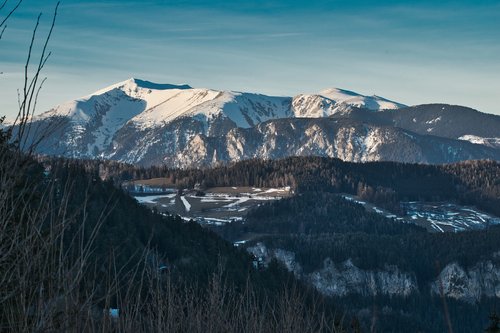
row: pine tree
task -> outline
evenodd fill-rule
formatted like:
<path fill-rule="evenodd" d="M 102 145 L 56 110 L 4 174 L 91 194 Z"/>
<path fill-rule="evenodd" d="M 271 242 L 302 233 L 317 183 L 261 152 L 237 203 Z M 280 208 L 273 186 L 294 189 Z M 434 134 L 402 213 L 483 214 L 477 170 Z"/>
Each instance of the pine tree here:
<path fill-rule="evenodd" d="M 500 333 L 500 318 L 496 313 L 496 311 L 495 310 L 491 316 L 490 314 L 490 323 L 489 327 L 485 329 L 485 332 L 492 333 Z"/>

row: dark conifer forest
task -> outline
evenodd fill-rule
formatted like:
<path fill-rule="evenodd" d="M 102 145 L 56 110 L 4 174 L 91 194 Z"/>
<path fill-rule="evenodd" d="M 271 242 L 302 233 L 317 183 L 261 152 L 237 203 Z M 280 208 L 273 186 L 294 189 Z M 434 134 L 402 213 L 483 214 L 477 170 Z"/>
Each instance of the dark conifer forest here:
<path fill-rule="evenodd" d="M 244 247 L 249 248 L 261 242 L 269 248 L 278 248 L 293 252 L 304 276 L 322 268 L 326 259 L 338 264 L 349 261 L 360 269 L 376 271 L 388 266 L 395 267 L 416 277 L 419 293 L 411 296 L 379 296 L 375 299 L 354 294 L 334 298 L 337 307 L 358 317 L 363 328 L 367 329 L 373 313 L 366 314 L 363 309 L 369 309 L 374 306 L 380 307 L 379 330 L 384 331 L 399 331 L 403 329 L 430 331 L 447 331 L 441 298 L 431 292 L 430 285 L 436 278 L 440 269 L 451 263 L 456 263 L 465 269 L 470 269 L 479 262 L 488 261 L 498 264 L 500 226 L 491 225 L 484 230 L 453 233 L 431 233 L 411 223 L 403 223 L 375 213 L 367 212 L 362 205 L 345 200 L 339 193 L 353 194 L 396 213 L 401 213 L 400 201 L 446 201 L 475 206 L 489 213 L 499 215 L 500 199 L 500 164 L 492 161 L 473 161 L 447 165 L 425 165 L 382 162 L 357 164 L 333 159 L 309 157 L 269 161 L 251 160 L 212 169 L 179 170 L 157 167 L 146 169 L 106 162 L 83 162 L 87 169 L 98 169 L 117 185 L 132 179 L 166 178 L 177 188 L 192 188 L 197 184 L 207 188 L 218 186 L 292 187 L 295 196 L 263 204 L 249 212 L 245 221 L 208 227 L 224 238 L 232 242 L 251 237 Z M 485 297 L 478 302 L 448 299 L 448 305 L 455 332 L 468 332 L 482 329 L 487 322 L 486 315 L 494 305 L 494 299 Z"/>
<path fill-rule="evenodd" d="M 4 139 L 1 143 L 2 204 L 0 209 L 2 220 L 0 277 L 3 282 L 0 289 L 0 331 L 32 331 L 35 326 L 52 331 L 141 331 L 164 330 L 181 332 L 190 331 L 268 331 L 310 332 L 340 330 L 344 324 L 331 302 L 299 281 L 278 262 L 273 262 L 265 269 L 254 269 L 251 255 L 194 222 L 185 222 L 178 216 L 158 214 L 143 206 L 111 182 L 101 180 L 98 168 L 93 169 L 78 161 L 58 159 L 42 164 L 19 152 Z M 118 318 L 106 314 L 112 309 L 120 311 Z"/>

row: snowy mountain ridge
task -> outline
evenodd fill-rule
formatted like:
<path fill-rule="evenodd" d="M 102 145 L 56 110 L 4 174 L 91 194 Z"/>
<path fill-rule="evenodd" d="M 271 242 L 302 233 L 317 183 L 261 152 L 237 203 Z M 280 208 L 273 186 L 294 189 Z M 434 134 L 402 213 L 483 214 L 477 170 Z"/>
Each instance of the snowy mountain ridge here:
<path fill-rule="evenodd" d="M 294 97 L 280 97 L 251 93 L 217 90 L 201 88 L 193 88 L 187 85 L 158 84 L 138 79 L 131 79 L 115 84 L 74 101 L 62 104 L 51 110 L 40 115 L 37 119 L 42 119 L 55 116 L 66 116 L 71 117 L 73 121 L 82 123 L 92 118 L 94 111 L 98 111 L 99 106 L 106 105 L 110 106 L 110 110 L 119 109 L 121 113 L 113 116 L 130 121 L 142 128 L 160 126 L 183 117 L 203 117 L 209 120 L 221 115 L 228 118 L 235 123 L 237 127 L 248 128 L 265 121 L 273 119 L 296 117 L 327 117 L 337 112 L 345 112 L 350 106 L 367 108 L 374 111 L 386 109 L 395 109 L 405 106 L 377 96 L 365 96 L 349 91 L 336 88 L 325 89 L 318 94 L 306 95 L 298 95 Z"/>
<path fill-rule="evenodd" d="M 326 89 L 314 94 L 303 94 L 292 97 L 268 96 L 260 94 L 189 87 L 185 85 L 159 84 L 137 79 L 128 79 L 76 100 L 64 103 L 34 118 L 33 141 L 37 141 L 34 133 L 45 133 L 43 142 L 37 147 L 39 153 L 77 158 L 103 158 L 141 165 L 166 164 L 177 167 L 207 166 L 250 158 L 280 158 L 299 155 L 310 155 L 336 157 L 349 161 L 374 161 L 385 160 L 424 163 L 444 163 L 470 159 L 500 159 L 500 150 L 490 144 L 475 144 L 462 140 L 464 134 L 480 137 L 492 137 L 500 117 L 489 119 L 488 133 L 484 125 L 473 128 L 469 125 L 484 115 L 474 110 L 459 111 L 469 116 L 461 122 L 465 132 L 450 132 L 443 129 L 458 128 L 452 123 L 458 119 L 452 111 L 441 107 L 425 106 L 424 111 L 376 96 L 366 96 L 350 91 L 334 88 Z"/>

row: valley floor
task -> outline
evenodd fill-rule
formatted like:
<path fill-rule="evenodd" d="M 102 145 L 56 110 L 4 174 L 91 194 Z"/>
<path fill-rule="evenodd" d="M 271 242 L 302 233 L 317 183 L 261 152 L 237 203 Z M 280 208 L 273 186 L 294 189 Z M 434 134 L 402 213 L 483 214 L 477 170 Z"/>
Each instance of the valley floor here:
<path fill-rule="evenodd" d="M 220 225 L 231 222 L 243 220 L 248 210 L 259 205 L 264 202 L 279 200 L 293 194 L 289 187 L 277 188 L 233 187 L 213 187 L 203 191 L 199 190 L 185 190 L 178 194 L 174 189 L 164 189 L 164 192 L 172 192 L 170 193 L 149 195 L 145 196 L 141 195 L 135 195 L 136 200 L 141 203 L 153 208 L 162 213 L 169 212 L 167 213 L 176 214 L 187 220 L 193 219 L 203 225 Z"/>
<path fill-rule="evenodd" d="M 144 204 L 162 213 L 176 214 L 187 220 L 193 219 L 203 225 L 220 225 L 231 222 L 244 220 L 247 212 L 251 209 L 265 202 L 279 200 L 293 195 L 293 191 L 289 187 L 277 188 L 233 187 L 215 187 L 204 190 L 184 190 L 180 194 L 175 188 L 167 187 L 155 187 L 165 182 L 160 179 L 151 179 L 135 183 L 147 191 L 140 194 L 135 193 L 134 197 L 139 203 Z M 379 214 L 402 223 L 412 223 L 424 227 L 430 232 L 457 232 L 461 231 L 483 229 L 491 225 L 500 224 L 500 218 L 484 212 L 474 207 L 461 205 L 450 202 L 400 202 L 404 213 L 398 215 L 353 195 L 347 194 L 340 194 L 343 198 L 361 205 L 368 211 Z M 162 194 L 153 194 L 160 191 Z"/>

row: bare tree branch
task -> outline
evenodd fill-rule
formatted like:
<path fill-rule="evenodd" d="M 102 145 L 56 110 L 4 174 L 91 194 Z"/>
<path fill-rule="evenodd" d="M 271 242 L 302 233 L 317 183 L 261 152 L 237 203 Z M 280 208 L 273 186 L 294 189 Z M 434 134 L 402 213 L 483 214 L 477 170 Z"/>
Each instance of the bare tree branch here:
<path fill-rule="evenodd" d="M 19 111 L 14 122 L 13 126 L 17 126 L 17 144 L 20 150 L 32 152 L 34 148 L 33 144 L 26 148 L 28 142 L 32 124 L 31 120 L 36 110 L 36 103 L 43 81 L 38 87 L 39 76 L 51 54 L 49 51 L 47 54 L 47 48 L 54 29 L 60 2 L 58 2 L 55 7 L 49 31 L 45 39 L 40 55 L 37 66 L 31 79 L 29 77 L 29 70 L 33 53 L 33 49 L 40 23 L 41 13 L 37 18 L 30 43 L 27 59 L 24 68 L 24 82 L 22 94 L 19 98 Z"/>
<path fill-rule="evenodd" d="M 3 0 L 5 1 L 1 4 L 3 5 L 0 5 L 0 10 L 2 10 L 5 6 L 8 1 L 9 0 Z"/>
<path fill-rule="evenodd" d="M 3 20 L 1 21 L 0 26 L 1 28 L 5 23 L 10 17 L 17 9 L 19 7 L 23 0 L 19 0 L 17 4 L 11 10 Z M 8 1 L 9 0 L 5 0 L 3 4 L 1 5 L 0 10 L 2 10 L 5 6 Z M 3 32 L 2 33 L 3 35 Z"/>
<path fill-rule="evenodd" d="M 5 31 L 7 27 L 7 25 L 4 25 L 0 33 L 0 40 L 1 40 Z"/>

